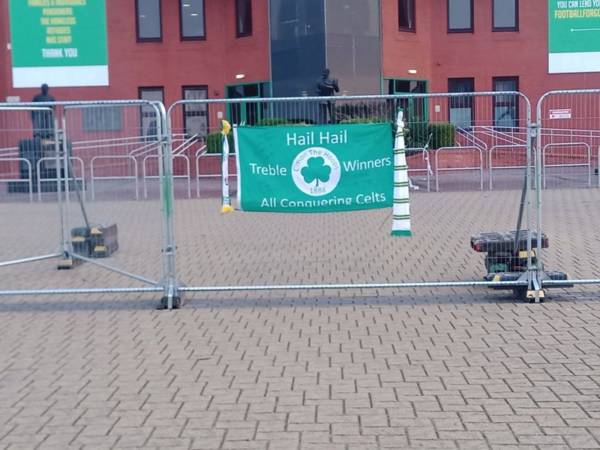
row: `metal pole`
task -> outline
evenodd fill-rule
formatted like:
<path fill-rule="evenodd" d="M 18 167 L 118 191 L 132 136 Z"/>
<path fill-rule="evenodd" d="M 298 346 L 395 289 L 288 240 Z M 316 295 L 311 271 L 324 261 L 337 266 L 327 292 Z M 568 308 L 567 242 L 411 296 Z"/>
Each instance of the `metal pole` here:
<path fill-rule="evenodd" d="M 27 258 L 25 258 L 17 260 L 2 262 L 0 262 L 0 267 L 4 267 L 14 265 L 31 262 L 41 261 L 58 257 L 62 255 L 62 253 L 58 253 L 54 254 L 40 256 Z"/>
<path fill-rule="evenodd" d="M 190 287 L 179 287 L 179 291 L 186 292 L 224 292 L 247 291 L 270 291 L 293 290 L 309 290 L 316 289 L 320 290 L 363 289 L 415 288 L 424 287 L 434 288 L 445 287 L 474 287 L 478 286 L 489 287 L 511 287 L 526 286 L 527 281 L 511 281 L 492 282 L 484 281 L 434 282 L 396 283 L 332 284 L 318 284 L 312 285 L 308 284 L 288 285 L 278 285 L 214 286 Z"/>
<path fill-rule="evenodd" d="M 162 205 L 163 233 L 163 259 L 164 293 L 167 302 L 166 306 L 169 310 L 173 308 L 174 297 L 178 296 L 178 290 L 176 274 L 176 258 L 175 253 L 176 249 L 174 227 L 173 207 L 174 203 L 173 175 L 172 146 L 172 132 L 171 115 L 166 113 L 163 103 L 152 104 L 155 108 L 157 116 L 157 124 L 159 124 L 159 137 L 161 141 L 159 148 L 162 164 L 159 164 L 160 188 L 160 192 Z"/>
<path fill-rule="evenodd" d="M 70 231 L 70 192 L 69 183 L 68 164 L 68 158 L 66 116 L 67 112 L 66 109 L 62 119 L 62 154 L 64 166 L 64 177 L 57 173 L 57 177 L 64 178 L 64 186 L 65 200 L 64 207 L 65 212 L 64 227 L 66 227 L 66 234 L 69 235 Z M 66 253 L 71 253 L 72 251 L 70 239 L 66 239 Z"/>
<path fill-rule="evenodd" d="M 54 120 L 55 134 L 54 144 L 55 148 L 56 174 L 57 192 L 57 199 L 59 210 L 59 250 L 63 256 L 66 254 L 67 248 L 64 221 L 65 217 L 62 188 L 61 177 L 62 170 L 61 169 L 60 137 L 64 130 L 59 129 L 58 120 L 55 116 Z M 38 181 L 38 195 L 40 195 L 41 185 Z M 38 180 L 40 175 L 38 170 Z"/>
<path fill-rule="evenodd" d="M 97 260 L 86 257 L 75 253 L 71 253 L 72 257 L 89 263 L 105 269 L 122 275 L 151 285 L 158 285 L 159 283 L 153 280 L 122 270 L 100 262 Z"/>
<path fill-rule="evenodd" d="M 138 288 L 75 288 L 71 289 L 67 288 L 51 289 L 12 290 L 0 290 L 0 296 L 10 296 L 8 297 L 24 295 L 58 295 L 81 294 L 104 294 L 127 293 L 147 293 L 162 292 L 162 287 L 140 287 Z"/>
<path fill-rule="evenodd" d="M 527 98 L 527 123 L 527 137 L 526 158 L 525 197 L 526 207 L 527 239 L 527 269 L 528 289 L 531 289 L 533 284 L 532 275 L 532 241 L 531 218 L 531 180 L 532 158 L 532 152 L 534 140 L 532 122 L 532 114 L 530 101 Z"/>
<path fill-rule="evenodd" d="M 540 273 L 543 268 L 542 239 L 542 194 L 542 138 L 543 134 L 542 129 L 542 104 L 547 94 L 546 94 L 539 99 L 536 112 L 537 128 L 537 140 L 535 171 L 536 203 L 537 225 L 536 260 L 537 258 L 536 270 L 538 278 L 540 277 Z"/>

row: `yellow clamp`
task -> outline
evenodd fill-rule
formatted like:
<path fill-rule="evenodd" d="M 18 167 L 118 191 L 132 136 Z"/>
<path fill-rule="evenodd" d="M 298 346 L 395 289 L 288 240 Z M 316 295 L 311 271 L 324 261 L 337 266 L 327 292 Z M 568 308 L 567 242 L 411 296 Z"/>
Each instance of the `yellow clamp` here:
<path fill-rule="evenodd" d="M 226 136 L 230 133 L 231 129 L 231 124 L 226 120 L 222 120 L 222 129 L 221 133 L 225 136 Z"/>

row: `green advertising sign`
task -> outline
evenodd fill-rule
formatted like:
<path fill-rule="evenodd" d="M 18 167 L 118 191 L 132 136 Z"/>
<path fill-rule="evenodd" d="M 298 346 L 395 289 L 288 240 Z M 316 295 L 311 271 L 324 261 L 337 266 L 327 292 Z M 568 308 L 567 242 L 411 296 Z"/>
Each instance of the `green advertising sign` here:
<path fill-rule="evenodd" d="M 43 82 L 53 86 L 108 86 L 108 61 L 105 0 L 9 0 L 13 75 L 13 86 L 18 88 L 23 87 L 39 87 Z"/>
<path fill-rule="evenodd" d="M 549 73 L 555 73 L 600 72 L 600 0 L 549 0 L 548 4 L 549 24 Z"/>
<path fill-rule="evenodd" d="M 238 202 L 242 210 L 268 212 L 321 212 L 344 211 L 392 207 L 394 179 L 392 131 L 390 124 L 354 124 L 346 125 L 259 127 L 240 127 L 235 130 L 238 171 Z"/>

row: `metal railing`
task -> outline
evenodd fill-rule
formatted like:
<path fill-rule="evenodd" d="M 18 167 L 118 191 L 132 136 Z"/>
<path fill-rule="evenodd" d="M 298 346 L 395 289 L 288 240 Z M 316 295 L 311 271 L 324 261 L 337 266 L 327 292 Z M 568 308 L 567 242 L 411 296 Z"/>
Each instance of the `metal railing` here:
<path fill-rule="evenodd" d="M 537 133 L 536 140 L 536 186 L 542 187 L 535 192 L 535 207 L 538 234 L 547 228 L 550 217 L 559 214 L 568 234 L 564 239 L 574 248 L 569 250 L 552 248 L 546 250 L 539 241 L 535 249 L 539 260 L 535 267 L 538 272 L 543 271 L 546 265 L 566 259 L 566 254 L 573 253 L 582 259 L 590 250 L 581 248 L 578 243 L 592 241 L 596 231 L 594 226 L 589 227 L 589 204 L 595 201 L 598 190 L 589 189 L 570 197 L 568 205 L 565 210 L 553 213 L 554 201 L 563 193 L 558 191 L 592 186 L 593 160 L 600 161 L 600 148 L 596 155 L 593 150 L 600 145 L 600 89 L 586 89 L 584 90 L 563 90 L 547 92 L 539 99 L 536 109 L 536 123 L 532 125 L 533 134 Z M 600 274 L 595 268 L 596 264 L 577 261 L 575 268 L 571 266 L 568 270 L 577 272 L 577 279 L 573 280 L 574 285 L 600 284 Z M 547 164 L 552 148 L 566 148 L 572 150 L 562 162 L 559 157 L 558 163 Z M 543 189 L 547 183 L 547 170 L 551 165 L 555 176 L 553 185 L 554 189 Z M 581 174 L 576 172 L 578 167 L 582 167 L 584 171 L 582 184 Z M 564 113 L 557 117 L 552 111 L 559 110 Z M 574 146 L 580 149 L 576 154 L 572 151 Z M 547 280 L 546 284 L 550 286 L 552 282 Z M 585 216 L 576 213 L 582 211 Z"/>
<path fill-rule="evenodd" d="M 38 176 L 37 183 L 38 203 L 42 201 L 42 193 L 43 189 L 42 187 L 44 182 L 80 182 L 82 194 L 84 197 L 86 193 L 85 170 L 84 160 L 79 157 L 72 156 L 68 159 L 72 162 L 77 162 L 80 168 L 81 175 L 78 177 L 73 173 L 69 175 L 61 175 L 63 176 L 56 175 L 53 177 L 42 177 L 42 163 L 47 162 L 55 162 L 57 158 L 51 157 L 40 158 L 37 163 L 37 172 Z M 67 170 L 70 172 L 70 166 Z"/>
<path fill-rule="evenodd" d="M 0 157 L 0 164 L 5 163 L 14 163 L 25 164 L 27 168 L 27 173 L 28 175 L 26 179 L 9 177 L 8 178 L 2 177 L 2 174 L 0 172 L 0 182 L 5 183 L 27 183 L 28 188 L 29 200 L 31 202 L 33 202 L 33 174 L 31 162 L 27 158 L 11 157 Z"/>
<path fill-rule="evenodd" d="M 430 155 L 429 151 L 426 148 L 422 147 L 420 148 L 408 148 L 405 150 L 408 162 L 408 172 L 410 177 L 410 173 L 425 173 L 426 177 L 426 181 L 427 191 L 431 191 L 431 176 L 433 175 L 433 171 L 431 166 Z M 412 159 L 409 159 L 410 157 L 416 155 L 421 155 L 422 160 L 425 164 L 424 168 L 411 167 L 411 163 Z M 412 187 L 417 188 L 418 186 L 409 178 L 411 183 Z"/>
<path fill-rule="evenodd" d="M 436 192 L 440 192 L 440 173 L 445 172 L 454 172 L 475 171 L 479 171 L 480 186 L 480 190 L 483 190 L 484 182 L 484 163 L 483 150 L 477 146 L 465 146 L 461 147 L 443 147 L 436 150 L 434 159 L 435 159 L 434 169 L 435 177 L 435 188 Z M 478 157 L 479 165 L 452 165 L 449 167 L 440 167 L 440 155 L 457 156 L 455 155 L 461 156 L 470 153 Z M 451 158 L 449 162 L 453 162 Z"/>
<path fill-rule="evenodd" d="M 489 160 L 488 159 L 489 181 L 489 191 L 493 190 L 493 174 L 494 170 L 512 170 L 517 169 L 524 170 L 527 166 L 526 160 L 527 154 L 527 145 L 523 144 L 503 144 L 501 145 L 496 145 L 491 148 L 488 154 Z M 501 149 L 515 150 L 520 149 L 524 150 L 521 160 L 524 160 L 524 163 L 519 163 L 517 159 L 517 164 L 506 164 L 498 165 L 494 166 L 494 154 Z M 510 152 L 513 154 L 516 152 Z"/>
<path fill-rule="evenodd" d="M 135 185 L 135 199 L 139 201 L 139 183 L 137 159 L 131 155 L 107 155 L 105 156 L 96 156 L 92 158 L 90 164 L 91 194 L 92 200 L 96 200 L 96 185 L 97 181 L 124 180 L 132 180 Z M 126 161 L 130 162 L 129 167 L 129 175 L 99 175 L 95 172 L 99 169 L 95 165 L 96 161 L 111 161 L 115 164 L 115 161 Z"/>
<path fill-rule="evenodd" d="M 528 98 L 517 92 L 501 94 L 519 99 L 519 125 L 511 128 L 494 126 L 493 99 L 497 92 L 457 94 L 414 94 L 382 96 L 348 96 L 332 98 L 330 117 L 324 117 L 321 97 L 184 100 L 174 103 L 167 112 L 161 103 L 139 101 L 54 103 L 50 105 L 18 105 L 21 112 L 41 107 L 69 117 L 55 129 L 63 161 L 57 168 L 57 179 L 34 178 L 44 164 L 17 157 L 19 149 L 10 143 L 0 151 L 0 163 L 23 164 L 23 179 L 12 175 L 0 182 L 15 181 L 28 187 L 30 203 L 35 186 L 47 181 L 57 181 L 57 201 L 62 234 L 56 254 L 45 251 L 38 256 L 22 255 L 0 264 L 3 268 L 65 254 L 146 284 L 142 287 L 83 286 L 71 289 L 62 286 L 44 289 L 0 289 L 0 295 L 33 294 L 161 292 L 167 300 L 164 306 L 175 307 L 182 292 L 313 290 L 464 287 L 516 288 L 537 292 L 545 286 L 562 284 L 544 277 L 543 256 L 551 254 L 527 233 L 522 275 L 511 281 L 497 281 L 496 277 L 481 279 L 481 273 L 471 267 L 471 249 L 457 256 L 473 232 L 496 228 L 524 231 L 535 230 L 542 236 L 542 199 L 554 193 L 532 187 L 531 178 L 534 174 L 537 187 L 547 187 L 547 170 L 580 169 L 584 177 L 559 180 L 557 188 L 596 187 L 592 181 L 594 166 L 600 158 L 600 130 L 595 129 L 598 90 L 549 92 L 539 101 L 537 123 L 533 122 Z M 327 239 L 317 234 L 295 236 L 319 247 L 325 256 L 314 263 L 321 281 L 299 279 L 284 283 L 264 278 L 254 284 L 240 281 L 228 283 L 225 275 L 216 283 L 210 270 L 195 278 L 199 273 L 181 269 L 178 273 L 175 261 L 177 249 L 196 253 L 198 235 L 180 231 L 175 242 L 176 210 L 195 215 L 206 199 L 191 199 L 192 177 L 196 179 L 196 197 L 201 197 L 201 179 L 222 177 L 218 167 L 212 174 L 204 163 L 222 155 L 207 152 L 206 142 L 178 132 L 185 129 L 180 108 L 188 104 L 201 105 L 213 126 L 224 116 L 236 125 L 255 126 L 271 122 L 272 126 L 307 127 L 314 125 L 343 127 L 358 123 L 389 123 L 391 133 L 394 112 L 410 101 L 421 106 L 420 117 L 411 118 L 410 151 L 415 150 L 415 164 L 407 169 L 410 174 L 424 174 L 428 191 L 433 175 L 437 194 L 411 192 L 411 200 L 423 216 L 417 226 L 427 227 L 427 250 L 423 252 L 423 242 L 407 240 L 408 255 L 419 255 L 410 261 L 412 280 L 397 270 L 387 279 L 360 280 L 360 275 L 378 273 L 376 253 L 388 245 L 374 239 L 376 249 L 360 249 L 361 240 L 353 243 L 361 257 L 357 267 L 344 268 L 351 280 L 328 279 L 319 269 L 336 258 L 335 250 L 341 248 L 344 241 L 330 243 L 339 233 L 327 228 L 327 221 L 309 222 L 308 230 L 318 229 Z M 144 225 L 163 223 L 147 238 L 148 248 L 130 242 L 146 237 L 134 226 L 125 235 L 136 238 L 124 245 L 122 256 L 102 262 L 73 251 L 69 222 L 78 210 L 72 201 L 70 181 L 81 182 L 84 206 L 110 215 L 113 211 Z M 105 135 L 101 129 L 93 137 L 80 130 L 79 109 L 114 107 L 129 108 L 121 129 Z M 472 129 L 454 129 L 448 122 L 453 98 L 469 98 L 474 110 Z M 134 195 L 117 185 L 118 193 L 90 205 L 84 195 L 89 186 L 92 200 L 98 195 L 98 182 L 116 180 L 134 184 Z M 235 219 L 221 228 L 204 215 L 207 236 L 204 245 L 228 241 Z M 547 119 L 545 111 L 555 103 L 573 111 L 573 117 L 558 124 Z M 242 239 L 265 230 L 274 218 L 264 216 L 253 225 L 252 220 L 239 225 L 244 232 Z M 299 262 L 275 251 L 259 258 L 262 263 L 282 267 Z M 450 245 L 459 264 L 441 270 L 438 257 Z M 520 199 L 512 176 L 503 177 L 503 170 L 523 169 L 523 189 Z M 489 173 L 489 191 L 509 181 L 513 192 L 483 192 L 486 169 Z M 185 181 L 187 198 L 175 201 L 174 184 L 179 177 Z M 144 135 L 139 124 L 150 116 L 157 122 L 157 132 Z M 242 260 L 249 249 L 260 252 L 256 247 L 231 246 L 231 257 Z M 600 283 L 600 275 L 584 273 L 573 284 Z M 469 225 L 449 233 L 447 227 L 470 213 Z M 160 202 L 148 195 L 149 180 L 158 180 Z M 449 126 L 435 136 L 429 149 L 423 147 L 431 128 Z M 64 157 L 76 162 L 78 174 L 60 170 L 67 166 Z M 203 266 L 212 268 L 212 247 L 203 254 Z M 395 253 L 387 255 L 386 265 L 402 267 Z M 488 205 L 500 203 L 502 213 L 492 217 Z M 161 267 L 139 273 L 135 269 L 155 262 Z M 120 204 L 132 197 L 141 201 L 139 181 L 143 180 L 143 201 Z M 555 155 L 565 149 L 572 149 L 572 159 Z M 314 254 L 298 255 L 298 261 L 307 261 Z M 249 270 L 250 264 L 240 264 L 236 271 Z M 69 136 L 74 136 L 71 155 L 68 150 Z M 485 260 L 487 269 L 498 262 Z M 172 165 L 180 163 L 177 175 Z M 366 227 L 357 234 L 373 231 Z M 595 195 L 596 190 L 579 191 Z M 537 152 L 531 147 L 534 136 Z M 575 101 L 585 95 L 586 102 Z M 129 261 L 130 267 L 117 265 Z M 282 221 L 281 230 L 289 225 Z M 196 260 L 187 260 L 184 267 Z M 562 237 L 557 245 L 564 245 Z"/>
<path fill-rule="evenodd" d="M 549 143 L 545 145 L 542 150 L 542 186 L 545 190 L 547 186 L 546 181 L 547 168 L 581 167 L 587 167 L 587 184 L 590 188 L 592 185 L 592 173 L 593 169 L 592 164 L 592 153 L 590 145 L 584 142 L 570 142 L 568 143 Z M 555 148 L 563 148 L 566 147 L 572 150 L 575 147 L 584 147 L 586 150 L 586 157 L 584 162 L 566 162 L 558 164 L 548 164 L 546 160 L 548 156 L 548 150 Z M 559 155 L 568 159 L 581 159 L 576 155 L 566 155 L 563 154 Z"/>
<path fill-rule="evenodd" d="M 56 295 L 94 293 L 162 293 L 172 306 L 176 288 L 173 252 L 172 199 L 172 182 L 169 156 L 162 151 L 166 111 L 161 103 L 138 100 L 115 101 L 0 104 L 0 114 L 12 115 L 13 123 L 28 123 L 31 111 L 43 111 L 54 116 L 54 126 L 44 144 L 48 147 L 52 145 L 56 158 L 47 158 L 34 146 L 22 148 L 32 155 L 22 158 L 4 157 L 21 148 L 9 147 L 10 152 L 3 151 L 1 161 L 21 165 L 19 176 L 12 176 L 16 171 L 9 167 L 9 176 L 1 180 L 27 185 L 31 207 L 17 210 L 28 214 L 28 220 L 19 222 L 17 217 L 3 216 L 0 227 L 8 227 L 5 241 L 19 239 L 19 233 L 25 233 L 24 245 L 31 237 L 45 242 L 48 238 L 48 225 L 56 223 L 59 227 L 57 251 L 31 256 L 29 246 L 18 245 L 8 252 L 3 248 L 0 254 L 9 260 L 0 262 L 0 267 L 10 271 L 12 266 L 59 258 L 59 267 L 75 267 L 78 260 L 118 274 L 147 286 L 123 285 L 119 286 L 103 281 L 103 277 L 94 277 L 96 281 L 79 277 L 74 273 L 75 287 L 66 287 L 60 273 L 40 285 L 35 277 L 30 279 L 27 285 L 10 287 L 15 277 L 0 277 L 5 282 L 0 289 L 0 295 Z M 86 185 L 89 179 L 93 196 L 97 195 L 95 181 L 117 178 L 119 169 L 127 168 L 127 179 L 136 183 L 136 195 L 139 199 L 137 157 L 154 151 L 162 157 L 158 168 L 163 178 L 160 184 L 161 201 L 147 206 L 119 203 L 128 199 L 126 193 L 117 185 L 107 202 L 89 203 L 85 197 Z M 137 242 L 147 242 L 136 250 L 124 238 L 119 256 L 101 262 L 97 256 L 90 256 L 83 247 L 79 248 L 71 238 L 72 233 L 93 234 L 107 226 L 116 233 L 117 223 L 124 236 L 136 236 Z M 155 142 L 145 142 L 139 135 L 140 119 L 143 113 L 145 118 L 153 116 L 157 127 Z M 56 181 L 56 195 L 48 198 L 47 204 L 32 203 L 34 186 L 38 188 L 49 181 Z M 2 136 L 7 139 L 32 141 L 29 124 Z M 150 250 L 152 257 L 145 257 L 144 268 L 136 265 L 131 252 Z M 118 125 L 103 121 L 107 108 L 119 110 L 113 117 Z M 126 217 L 135 218 L 146 226 L 141 234 Z M 101 161 L 114 162 L 117 157 L 117 166 L 101 171 Z M 104 251 L 114 251 L 116 242 L 105 241 Z M 55 218 L 47 214 L 53 203 L 58 207 Z M 45 172 L 45 162 L 56 161 L 50 172 Z M 75 163 L 78 173 L 72 171 L 70 162 Z M 103 239 L 113 239 L 107 235 Z"/>

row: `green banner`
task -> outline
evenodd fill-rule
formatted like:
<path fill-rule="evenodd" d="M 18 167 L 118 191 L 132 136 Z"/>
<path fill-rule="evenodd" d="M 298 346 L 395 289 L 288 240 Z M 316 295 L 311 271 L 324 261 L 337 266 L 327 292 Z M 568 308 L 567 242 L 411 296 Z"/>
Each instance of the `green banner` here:
<path fill-rule="evenodd" d="M 600 0 L 548 0 L 549 35 L 548 39 L 549 57 L 549 73 L 571 73 L 600 71 Z"/>
<path fill-rule="evenodd" d="M 238 170 L 238 202 L 242 210 L 269 212 L 325 212 L 358 210 L 391 207 L 393 199 L 393 148 L 391 124 L 352 124 L 345 125 L 260 127 L 241 127 L 236 129 L 236 147 Z"/>
<path fill-rule="evenodd" d="M 108 61 L 105 0 L 9 0 L 13 75 L 13 87 L 39 87 L 43 82 L 53 86 L 89 86 L 108 85 Z"/>

